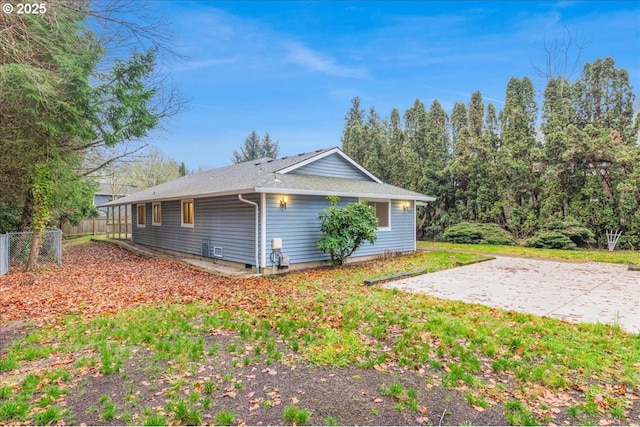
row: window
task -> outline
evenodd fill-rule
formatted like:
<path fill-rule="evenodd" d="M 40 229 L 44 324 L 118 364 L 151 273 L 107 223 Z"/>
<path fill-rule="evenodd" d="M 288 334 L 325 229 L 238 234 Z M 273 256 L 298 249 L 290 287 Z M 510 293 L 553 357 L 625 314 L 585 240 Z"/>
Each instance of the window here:
<path fill-rule="evenodd" d="M 146 221 L 146 205 L 144 204 L 138 204 L 137 207 L 137 222 L 136 220 L 137 227 L 145 227 Z"/>
<path fill-rule="evenodd" d="M 378 230 L 390 230 L 390 200 L 365 200 L 370 206 L 374 207 L 376 216 L 378 220 Z"/>
<path fill-rule="evenodd" d="M 182 204 L 181 214 L 182 220 L 182 227 L 194 227 L 194 204 L 193 200 L 183 200 L 181 204 Z"/>
<path fill-rule="evenodd" d="M 154 202 L 152 205 L 152 225 L 158 226 L 161 225 L 162 212 L 161 211 L 161 202 Z"/>

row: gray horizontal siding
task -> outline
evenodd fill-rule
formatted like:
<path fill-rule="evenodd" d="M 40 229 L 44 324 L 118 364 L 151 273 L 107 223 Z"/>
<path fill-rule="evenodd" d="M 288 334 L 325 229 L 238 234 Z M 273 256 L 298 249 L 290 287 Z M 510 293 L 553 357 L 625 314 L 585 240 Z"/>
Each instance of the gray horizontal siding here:
<path fill-rule="evenodd" d="M 391 200 L 391 211 L 390 230 L 386 231 L 378 231 L 377 235 L 377 239 L 374 245 L 365 242 L 354 254 L 354 256 L 366 256 L 384 253 L 385 251 L 400 252 L 413 251 L 415 248 L 415 226 L 413 208 L 413 202 L 409 211 L 403 211 L 402 203 L 406 201 Z"/>
<path fill-rule="evenodd" d="M 335 153 L 303 166 L 290 172 L 292 174 L 320 176 L 343 178 L 361 180 L 372 181 L 370 177 L 369 177 L 341 156 Z"/>
<path fill-rule="evenodd" d="M 271 251 L 271 238 L 282 238 L 282 254 L 289 256 L 292 264 L 298 263 L 324 261 L 329 259 L 329 255 L 323 253 L 317 248 L 316 243 L 321 236 L 320 227 L 318 216 L 323 209 L 329 207 L 329 202 L 325 197 L 313 196 L 287 195 L 288 201 L 286 209 L 280 207 L 279 200 L 284 195 L 267 195 L 267 264 L 270 265 L 269 255 Z M 379 231 L 377 242 L 373 246 L 367 242 L 353 256 L 361 256 L 379 254 L 389 251 L 414 251 L 414 217 L 412 209 L 407 212 L 403 211 L 401 201 L 392 201 L 391 218 L 391 231 Z M 348 203 L 358 201 L 354 198 L 342 198 L 338 206 L 344 206 Z"/>
<path fill-rule="evenodd" d="M 251 205 L 239 201 L 236 195 L 222 197 L 198 199 L 194 200 L 194 228 L 181 226 L 181 201 L 162 201 L 162 222 L 160 226 L 152 226 L 152 203 L 146 203 L 146 226 L 142 228 L 136 226 L 137 209 L 133 208 L 133 231 L 132 238 L 133 242 L 197 255 L 201 254 L 202 239 L 211 239 L 212 245 L 223 247 L 223 260 L 255 265 L 255 208 Z M 259 196 L 253 195 L 244 198 L 259 203 Z"/>

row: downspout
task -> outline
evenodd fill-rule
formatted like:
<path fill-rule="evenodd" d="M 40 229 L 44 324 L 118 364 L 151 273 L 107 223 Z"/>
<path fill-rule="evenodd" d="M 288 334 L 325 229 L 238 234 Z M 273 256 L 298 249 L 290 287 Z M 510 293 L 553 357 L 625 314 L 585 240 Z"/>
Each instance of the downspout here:
<path fill-rule="evenodd" d="M 255 251 L 256 273 L 258 274 L 260 273 L 259 250 L 259 206 L 257 203 L 247 200 L 242 197 L 242 194 L 238 194 L 238 199 L 245 203 L 250 204 L 255 206 Z"/>
<path fill-rule="evenodd" d="M 266 218 L 267 212 L 266 197 L 266 193 L 261 193 L 260 197 L 262 209 L 261 214 L 261 225 L 262 223 L 261 232 L 261 264 L 264 268 L 266 265 L 266 233 L 267 227 Z"/>
<path fill-rule="evenodd" d="M 413 218 L 414 244 L 414 252 L 417 251 L 417 200 L 413 200 Z"/>

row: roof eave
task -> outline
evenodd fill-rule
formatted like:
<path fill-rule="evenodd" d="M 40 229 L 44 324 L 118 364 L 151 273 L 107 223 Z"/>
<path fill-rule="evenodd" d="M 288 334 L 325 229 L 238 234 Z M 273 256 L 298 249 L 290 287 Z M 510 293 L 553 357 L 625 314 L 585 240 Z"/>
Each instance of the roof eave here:
<path fill-rule="evenodd" d="M 435 197 L 423 195 L 405 195 L 385 193 L 368 193 L 344 191 L 334 191 L 312 190 L 289 188 L 256 188 L 255 192 L 259 193 L 274 194 L 279 194 L 308 195 L 325 196 L 330 195 L 334 195 L 342 197 L 373 198 L 388 199 L 409 200 L 429 202 L 433 202 L 437 199 Z"/>
<path fill-rule="evenodd" d="M 211 197 L 218 197 L 241 194 L 258 193 L 255 188 L 249 188 L 247 189 L 243 189 L 225 192 L 209 193 L 178 196 L 155 198 L 147 198 L 138 200 L 128 201 L 124 200 L 125 198 L 112 201 L 96 207 L 106 207 L 117 206 L 155 202 L 180 200 L 191 199 L 197 199 Z"/>

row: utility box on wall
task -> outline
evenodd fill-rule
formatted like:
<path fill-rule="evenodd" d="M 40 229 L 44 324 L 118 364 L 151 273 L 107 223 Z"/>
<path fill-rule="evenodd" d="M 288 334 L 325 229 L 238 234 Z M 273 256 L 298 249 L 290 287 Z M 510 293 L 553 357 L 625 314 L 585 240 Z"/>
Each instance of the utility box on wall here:
<path fill-rule="evenodd" d="M 282 238 L 273 238 L 272 241 L 271 249 L 274 250 L 281 250 L 282 248 Z"/>

